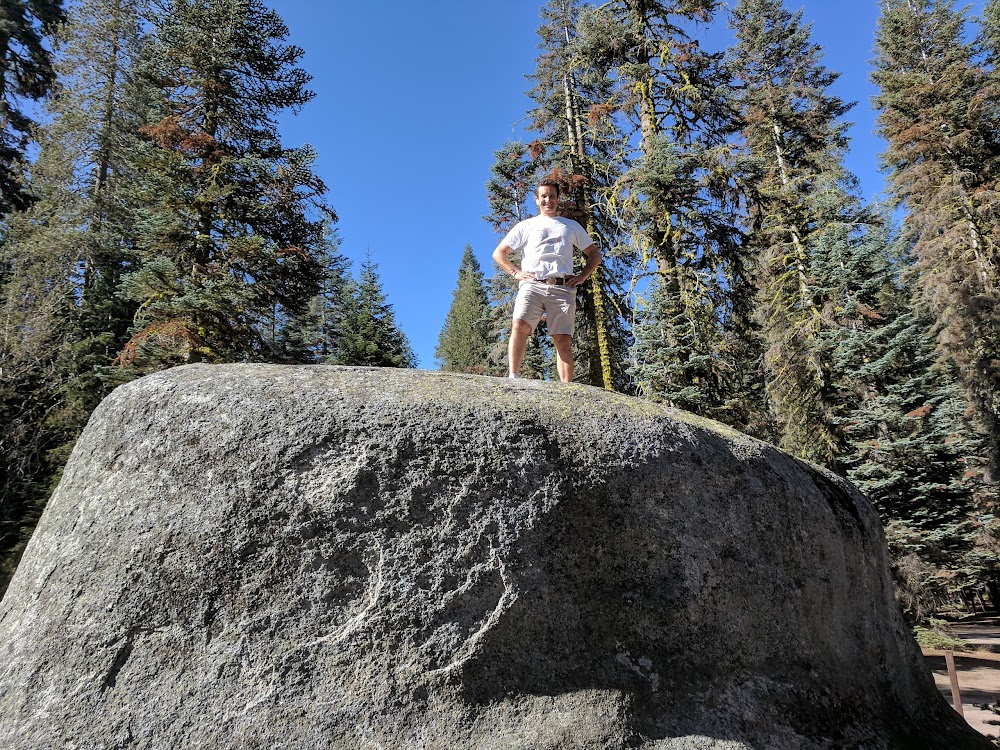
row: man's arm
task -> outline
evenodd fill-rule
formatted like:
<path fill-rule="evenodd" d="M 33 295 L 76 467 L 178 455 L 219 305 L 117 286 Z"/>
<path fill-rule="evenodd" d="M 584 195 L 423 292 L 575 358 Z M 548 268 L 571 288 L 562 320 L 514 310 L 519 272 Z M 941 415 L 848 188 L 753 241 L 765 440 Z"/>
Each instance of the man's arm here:
<path fill-rule="evenodd" d="M 517 268 L 509 259 L 509 255 L 514 250 L 502 242 L 497 246 L 492 255 L 493 259 L 501 269 L 517 280 L 527 280 L 535 278 L 534 274 L 529 272 L 524 272 Z"/>
<path fill-rule="evenodd" d="M 583 270 L 580 274 L 568 277 L 565 282 L 567 286 L 577 287 L 583 284 L 594 272 L 601 263 L 601 256 L 599 251 L 593 243 L 587 248 L 583 249 L 582 251 L 586 258 L 586 264 Z"/>

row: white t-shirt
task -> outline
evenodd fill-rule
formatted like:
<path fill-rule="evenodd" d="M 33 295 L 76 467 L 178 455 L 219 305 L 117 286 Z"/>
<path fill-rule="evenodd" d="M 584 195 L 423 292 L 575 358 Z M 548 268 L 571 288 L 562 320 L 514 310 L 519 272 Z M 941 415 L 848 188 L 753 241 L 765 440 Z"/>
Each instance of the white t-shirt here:
<path fill-rule="evenodd" d="M 547 217 L 539 215 L 520 222 L 511 229 L 502 241 L 504 245 L 523 253 L 521 265 L 521 271 L 534 273 L 537 279 L 569 276 L 573 274 L 573 246 L 582 250 L 588 248 L 593 242 L 579 222 L 562 217 Z"/>

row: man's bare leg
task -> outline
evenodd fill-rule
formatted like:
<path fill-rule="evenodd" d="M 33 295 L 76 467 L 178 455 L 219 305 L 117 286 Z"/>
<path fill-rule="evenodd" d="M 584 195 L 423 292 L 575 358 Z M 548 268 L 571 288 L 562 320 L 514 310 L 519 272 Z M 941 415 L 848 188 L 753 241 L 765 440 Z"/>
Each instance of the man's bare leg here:
<path fill-rule="evenodd" d="M 553 334 L 552 338 L 556 351 L 557 369 L 561 382 L 571 382 L 573 377 L 574 365 L 572 346 L 572 336 L 569 334 Z"/>
<path fill-rule="evenodd" d="M 511 335 L 509 339 L 508 350 L 509 366 L 509 370 L 512 375 L 519 375 L 525 354 L 528 338 L 532 331 L 532 326 L 525 321 L 516 319 L 512 323 Z"/>

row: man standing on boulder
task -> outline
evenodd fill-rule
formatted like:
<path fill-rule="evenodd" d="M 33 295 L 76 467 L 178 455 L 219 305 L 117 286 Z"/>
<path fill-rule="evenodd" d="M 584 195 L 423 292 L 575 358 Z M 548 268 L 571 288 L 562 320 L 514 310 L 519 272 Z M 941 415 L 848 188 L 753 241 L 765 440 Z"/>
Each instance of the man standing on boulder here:
<path fill-rule="evenodd" d="M 600 253 L 582 226 L 576 221 L 559 216 L 559 185 L 554 179 L 542 180 L 536 189 L 535 198 L 540 214 L 515 225 L 496 248 L 492 257 L 501 268 L 520 282 L 513 311 L 512 328 L 508 347 L 509 377 L 517 377 L 524 359 L 528 338 L 544 313 L 556 351 L 557 369 L 561 382 L 571 382 L 573 374 L 572 334 L 574 329 L 577 288 L 591 276 L 601 262 Z M 587 259 L 581 274 L 573 275 L 573 246 L 580 249 Z M 508 259 L 512 251 L 522 251 L 521 269 L 517 269 Z"/>

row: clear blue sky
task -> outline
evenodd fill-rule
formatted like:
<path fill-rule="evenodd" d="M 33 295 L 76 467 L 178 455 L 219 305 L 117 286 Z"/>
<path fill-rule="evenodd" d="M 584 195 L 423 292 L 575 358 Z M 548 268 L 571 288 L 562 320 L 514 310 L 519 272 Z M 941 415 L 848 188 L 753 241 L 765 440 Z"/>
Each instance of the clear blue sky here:
<path fill-rule="evenodd" d="M 470 243 L 487 274 L 491 272 L 490 255 L 499 238 L 481 217 L 489 211 L 484 191 L 495 149 L 520 134 L 520 124 L 530 106 L 526 76 L 534 70 L 541 0 L 506 0 L 501 3 L 460 0 L 387 0 L 349 3 L 344 0 L 268 0 L 289 25 L 291 41 L 306 50 L 301 65 L 314 76 L 311 86 L 317 96 L 298 116 L 283 118 L 281 132 L 287 146 L 311 143 L 318 151 L 318 172 L 330 188 L 330 201 L 341 219 L 338 225 L 344 254 L 358 263 L 370 248 L 390 302 L 424 369 L 435 368 L 434 347 L 449 307 L 464 246 Z M 824 65 L 842 75 L 834 90 L 840 98 L 858 103 L 850 113 L 852 145 L 848 166 L 859 178 L 865 198 L 875 198 L 884 185 L 876 164 L 881 143 L 874 135 L 873 88 L 868 79 L 878 7 L 877 0 L 785 0 L 788 9 L 803 8 L 805 20 L 813 24 L 813 39 L 825 49 Z M 972 2 L 972 13 L 982 12 L 983 0 Z"/>

